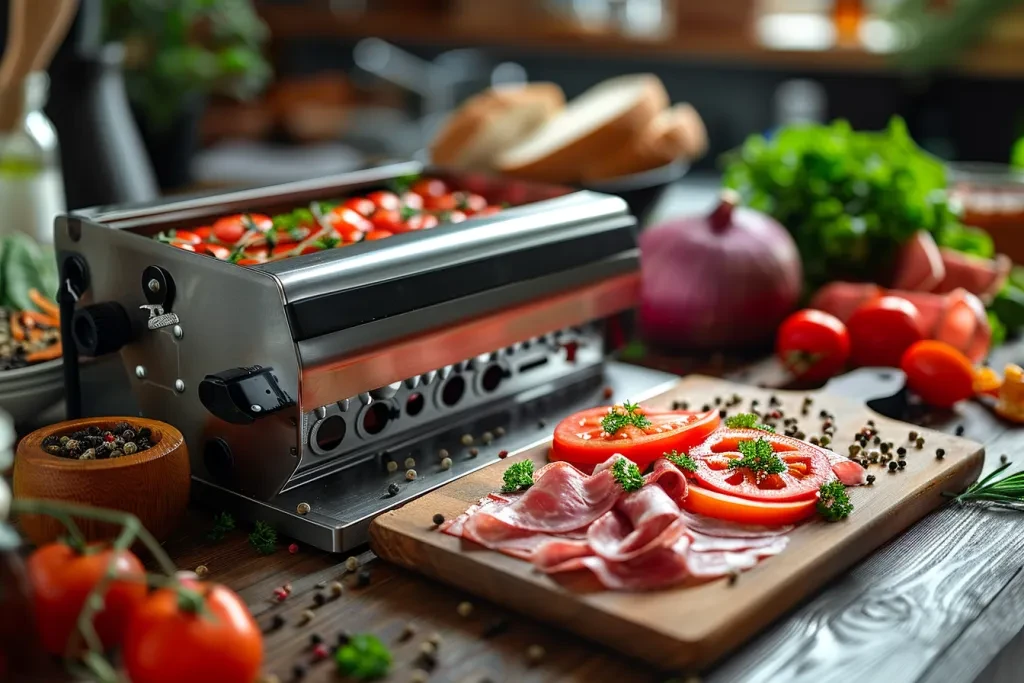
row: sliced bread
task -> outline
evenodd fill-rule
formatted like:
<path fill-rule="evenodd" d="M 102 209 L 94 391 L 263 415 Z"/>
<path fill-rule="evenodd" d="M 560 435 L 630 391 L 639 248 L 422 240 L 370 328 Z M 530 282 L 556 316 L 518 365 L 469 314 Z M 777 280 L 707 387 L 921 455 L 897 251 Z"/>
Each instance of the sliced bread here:
<path fill-rule="evenodd" d="M 650 73 L 613 78 L 597 85 L 570 102 L 564 110 L 522 142 L 506 150 L 497 157 L 497 168 L 504 173 L 548 182 L 571 183 L 582 179 L 584 166 L 593 160 L 632 144 L 648 127 L 652 120 L 668 105 L 668 98 L 661 80 Z"/>
<path fill-rule="evenodd" d="M 448 118 L 431 145 L 431 158 L 436 164 L 453 168 L 480 170 L 492 168 L 497 155 L 505 149 L 530 135 L 564 108 L 565 98 L 560 87 L 552 83 L 531 83 L 531 84 L 491 88 L 469 99 Z"/>

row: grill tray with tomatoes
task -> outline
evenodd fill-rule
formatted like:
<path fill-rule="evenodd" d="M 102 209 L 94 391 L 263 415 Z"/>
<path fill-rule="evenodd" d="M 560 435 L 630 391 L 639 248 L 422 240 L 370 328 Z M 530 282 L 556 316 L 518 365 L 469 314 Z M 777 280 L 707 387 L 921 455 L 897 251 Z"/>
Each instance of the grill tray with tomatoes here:
<path fill-rule="evenodd" d="M 432 229 L 441 225 L 460 223 L 468 219 L 492 215 L 502 211 L 502 204 L 491 204 L 484 196 L 470 191 L 456 190 L 443 180 L 435 178 L 421 178 L 402 188 L 379 190 L 339 200 L 316 201 L 288 212 L 272 215 L 261 213 L 241 213 L 220 217 L 209 225 L 188 229 L 178 229 L 159 233 L 156 238 L 175 247 L 245 266 L 251 266 L 374 240 L 384 239 L 399 234 Z"/>

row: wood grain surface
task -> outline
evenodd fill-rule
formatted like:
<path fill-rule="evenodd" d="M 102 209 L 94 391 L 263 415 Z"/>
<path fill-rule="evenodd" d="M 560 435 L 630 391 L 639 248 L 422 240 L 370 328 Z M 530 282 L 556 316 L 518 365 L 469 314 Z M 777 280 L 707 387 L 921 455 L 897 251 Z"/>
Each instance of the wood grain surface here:
<path fill-rule="evenodd" d="M 57 500 L 129 512 L 137 516 L 146 528 L 159 540 L 165 540 L 182 520 L 189 500 L 190 476 L 189 455 L 181 433 L 166 423 L 142 418 L 108 417 L 63 422 L 34 431 L 20 441 L 15 456 L 13 490 L 15 497 Z M 64 435 L 93 426 L 108 429 L 122 421 L 139 428 L 149 428 L 152 434 L 150 449 L 114 459 L 79 460 L 59 457 L 45 452 L 40 444 L 51 434 Z M 20 529 L 37 545 L 52 541 L 66 533 L 63 525 L 53 518 L 36 515 L 24 515 L 19 518 Z M 87 541 L 111 538 L 118 532 L 118 526 L 75 518 Z"/>
<path fill-rule="evenodd" d="M 796 528 L 784 553 L 761 563 L 732 586 L 725 578 L 699 586 L 647 593 L 583 592 L 532 570 L 532 565 L 437 532 L 430 521 L 435 512 L 453 518 L 489 492 L 498 490 L 508 461 L 485 468 L 377 518 L 371 527 L 371 546 L 379 556 L 523 612 L 557 624 L 619 650 L 665 668 L 704 668 L 745 641 L 820 586 L 946 501 L 941 492 L 961 490 L 982 468 L 983 448 L 974 442 L 920 429 L 926 447 L 919 449 L 907 441 L 911 426 L 875 414 L 865 406 L 842 398 L 816 394 L 808 417 L 801 417 L 801 428 L 810 435 L 821 433 L 820 409 L 835 415 L 837 450 L 843 453 L 857 431 L 873 418 L 882 439 L 908 447 L 906 470 L 890 474 L 883 465 L 872 465 L 877 484 L 849 491 L 856 510 L 843 524 L 812 522 Z M 693 407 L 738 393 L 747 407 L 755 399 L 767 411 L 772 391 L 746 387 L 707 377 L 689 376 L 664 395 L 644 403 L 650 408 L 668 408 L 674 401 L 687 400 Z M 776 392 L 785 415 L 799 416 L 805 392 Z M 518 454 L 517 459 L 531 458 L 539 468 L 547 461 L 546 445 Z M 933 455 L 938 447 L 946 452 L 942 460 Z M 977 542 L 998 543 L 1001 539 L 985 538 Z"/>

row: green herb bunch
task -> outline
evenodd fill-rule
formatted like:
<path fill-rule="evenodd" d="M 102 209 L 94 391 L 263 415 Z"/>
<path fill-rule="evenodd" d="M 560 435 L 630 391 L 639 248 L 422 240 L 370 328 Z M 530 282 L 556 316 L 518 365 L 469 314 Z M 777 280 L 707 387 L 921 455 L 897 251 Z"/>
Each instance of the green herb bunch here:
<path fill-rule="evenodd" d="M 760 481 L 770 475 L 783 473 L 787 471 L 787 466 L 775 452 L 770 442 L 763 438 L 759 438 L 753 441 L 743 441 L 738 444 L 738 449 L 743 457 L 731 460 L 728 465 L 729 469 L 747 468 L 755 475 L 755 480 Z"/>
<path fill-rule="evenodd" d="M 509 493 L 521 491 L 531 487 L 534 483 L 534 466 L 532 461 L 528 459 L 514 463 L 507 468 L 503 475 L 503 481 L 502 492 Z"/>
<path fill-rule="evenodd" d="M 265 522 L 257 521 L 253 529 L 248 538 L 251 545 L 259 554 L 266 555 L 273 554 L 276 550 L 277 535 L 275 529 Z"/>
<path fill-rule="evenodd" d="M 230 513 L 222 512 L 214 516 L 213 525 L 207 536 L 208 540 L 217 541 L 222 540 L 226 535 L 235 529 L 236 525 L 234 517 Z"/>
<path fill-rule="evenodd" d="M 846 491 L 846 487 L 838 479 L 824 484 L 820 487 L 817 508 L 818 513 L 827 521 L 834 522 L 846 518 L 854 509 Z"/>
<path fill-rule="evenodd" d="M 664 457 L 683 471 L 691 472 L 696 472 L 698 467 L 695 461 L 686 453 L 681 454 L 674 450 L 664 454 Z"/>
<path fill-rule="evenodd" d="M 612 472 L 615 479 L 626 493 L 636 491 L 643 487 L 644 480 L 639 468 L 635 463 L 624 458 L 618 458 L 612 467 Z"/>
<path fill-rule="evenodd" d="M 641 429 L 651 426 L 650 420 L 641 412 L 638 404 L 626 401 L 620 406 L 613 406 L 601 422 L 602 428 L 605 433 L 611 435 L 616 433 L 627 426 L 631 426 Z"/>
<path fill-rule="evenodd" d="M 335 656 L 338 672 L 346 676 L 361 680 L 370 680 L 380 678 L 388 674 L 392 661 L 392 654 L 379 638 L 371 634 L 358 634 L 351 637 L 348 643 L 337 650 Z"/>
<path fill-rule="evenodd" d="M 750 413 L 740 413 L 726 418 L 725 423 L 727 427 L 734 428 L 756 429 L 773 433 L 776 431 L 774 427 L 761 423 L 760 419 L 757 415 Z"/>

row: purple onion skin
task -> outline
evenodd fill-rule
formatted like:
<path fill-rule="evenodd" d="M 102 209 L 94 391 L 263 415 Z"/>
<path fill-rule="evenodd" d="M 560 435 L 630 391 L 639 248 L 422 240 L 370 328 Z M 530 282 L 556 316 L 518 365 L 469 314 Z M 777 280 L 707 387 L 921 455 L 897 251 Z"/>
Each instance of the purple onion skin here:
<path fill-rule="evenodd" d="M 645 338 L 656 345 L 672 348 L 741 348 L 767 344 L 772 340 L 780 323 L 798 305 L 802 284 L 802 268 L 799 254 L 789 233 L 772 218 L 755 210 L 736 207 L 734 196 L 724 195 L 722 201 L 710 216 L 693 216 L 674 219 L 645 230 L 640 237 L 642 285 L 639 319 Z"/>

